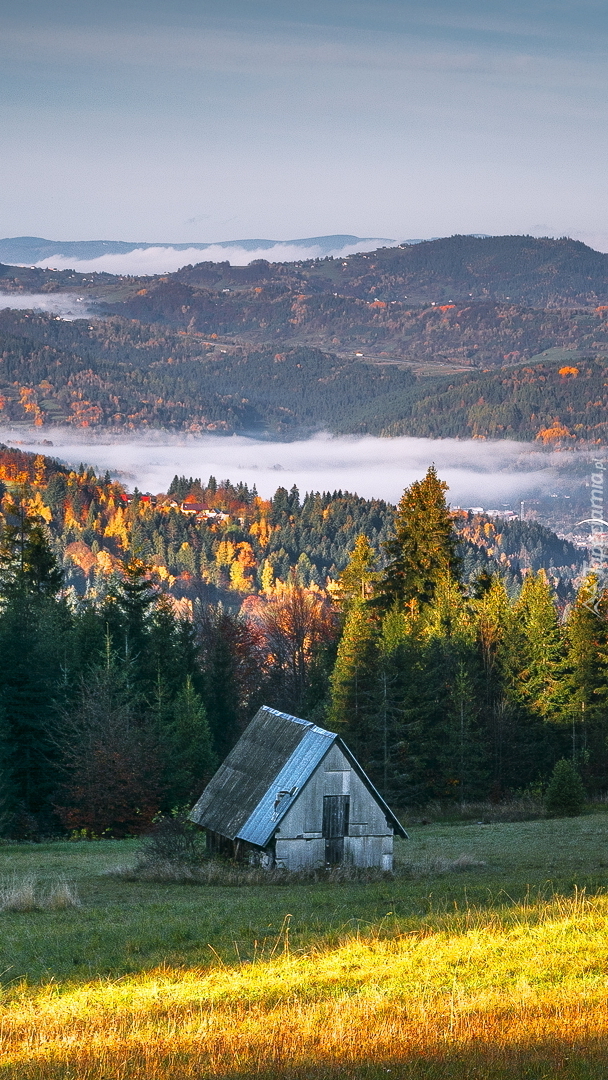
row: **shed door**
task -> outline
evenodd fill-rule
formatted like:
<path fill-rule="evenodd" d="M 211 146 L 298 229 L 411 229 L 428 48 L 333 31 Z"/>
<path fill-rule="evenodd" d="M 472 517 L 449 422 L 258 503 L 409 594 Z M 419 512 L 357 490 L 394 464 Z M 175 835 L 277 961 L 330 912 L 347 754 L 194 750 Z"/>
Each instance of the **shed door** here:
<path fill-rule="evenodd" d="M 326 864 L 335 865 L 343 862 L 344 852 L 344 836 L 348 835 L 349 821 L 349 795 L 324 795 L 322 834 L 325 839 L 325 858 Z"/>

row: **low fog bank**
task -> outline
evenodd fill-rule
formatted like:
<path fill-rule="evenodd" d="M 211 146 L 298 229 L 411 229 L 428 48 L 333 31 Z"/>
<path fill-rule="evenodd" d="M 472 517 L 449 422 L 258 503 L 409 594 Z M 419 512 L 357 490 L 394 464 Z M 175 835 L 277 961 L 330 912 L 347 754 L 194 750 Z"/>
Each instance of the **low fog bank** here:
<path fill-rule="evenodd" d="M 243 436 L 181 436 L 152 431 L 129 439 L 108 432 L 59 429 L 30 430 L 5 427 L 0 428 L 0 441 L 54 456 L 76 466 L 83 462 L 118 476 L 128 487 L 156 493 L 166 491 L 174 474 L 222 480 L 255 484 L 260 495 L 270 497 L 280 485 L 290 488 L 295 484 L 301 492 L 343 489 L 367 498 L 377 497 L 397 503 L 405 486 L 422 477 L 431 463 L 435 464 L 440 475 L 449 485 L 449 499 L 453 506 L 482 506 L 487 509 L 519 509 L 519 500 L 534 494 L 550 494 L 560 485 L 558 465 L 563 465 L 566 455 L 539 449 L 529 444 L 500 441 L 492 442 L 424 439 L 418 438 L 335 437 L 325 434 L 294 442 L 263 441 Z"/>
<path fill-rule="evenodd" d="M 56 314 L 61 318 L 67 321 L 89 317 L 90 313 L 84 299 L 79 299 L 74 294 L 60 293 L 20 294 L 0 292 L 0 310 L 10 309 L 25 310 L 33 310 Z"/>
<path fill-rule="evenodd" d="M 319 245 L 306 246 L 279 242 L 252 250 L 242 247 L 218 244 L 181 250 L 168 246 L 136 249 L 130 252 L 103 255 L 92 259 L 77 260 L 72 257 L 61 254 L 51 256 L 36 263 L 39 268 L 71 269 L 83 273 L 94 272 L 136 276 L 161 274 L 174 272 L 186 265 L 199 263 L 204 261 L 221 262 L 229 261 L 233 266 L 244 266 L 257 259 L 264 259 L 270 262 L 291 262 L 328 256 L 343 257 L 349 254 L 373 250 L 377 242 L 368 240 L 334 249 L 328 249 Z M 377 241 L 383 246 L 394 246 L 398 241 Z"/>

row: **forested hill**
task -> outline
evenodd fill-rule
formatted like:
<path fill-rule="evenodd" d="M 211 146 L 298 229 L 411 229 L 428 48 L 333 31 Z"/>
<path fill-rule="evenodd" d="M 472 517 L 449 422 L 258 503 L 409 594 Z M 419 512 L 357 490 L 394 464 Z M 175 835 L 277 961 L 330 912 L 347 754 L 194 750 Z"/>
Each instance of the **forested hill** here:
<path fill-rule="evenodd" d="M 64 423 L 130 428 L 145 425 L 179 430 L 295 434 L 321 430 L 397 434 L 603 442 L 606 438 L 604 370 L 608 347 L 608 257 L 574 241 L 510 237 L 455 237 L 342 258 L 278 264 L 259 261 L 245 267 L 205 263 L 167 275 L 139 279 L 0 266 L 0 292 L 22 296 L 38 290 L 51 296 L 76 295 L 90 318 L 68 322 L 58 316 L 0 310 L 0 415 L 11 422 Z"/>
<path fill-rule="evenodd" d="M 475 373 L 434 381 L 418 380 L 415 387 L 402 394 L 395 394 L 364 403 L 350 417 L 346 429 L 389 436 L 403 435 L 433 437 L 511 438 L 524 441 L 534 439 L 545 445 L 573 445 L 578 441 L 595 442 L 604 445 L 608 438 L 608 385 L 606 381 L 608 367 L 605 359 L 585 359 L 575 363 L 545 362 L 519 366 L 497 373 Z"/>
<path fill-rule="evenodd" d="M 89 427 L 107 425 L 122 429 L 145 426 L 192 431 L 301 433 L 324 429 L 337 432 L 444 437 L 510 438 L 551 443 L 605 442 L 608 437 L 605 359 L 551 360 L 511 367 L 495 373 L 471 371 L 444 378 L 417 378 L 407 369 L 343 358 L 309 346 L 219 345 L 195 332 L 180 333 L 166 327 L 117 318 L 69 322 L 47 315 L 0 311 L 0 416 L 7 421 L 43 426 L 60 423 Z"/>
<path fill-rule="evenodd" d="M 569 239 L 534 238 L 527 236 L 478 237 L 457 235 L 450 237 L 335 258 L 280 264 L 259 260 L 246 267 L 232 267 L 227 263 L 202 263 L 165 277 L 188 286 L 217 288 L 258 285 L 279 284 L 305 292 L 328 292 L 367 300 L 371 297 L 386 301 L 407 299 L 411 304 L 492 299 L 542 307 L 598 304 L 608 302 L 608 254 L 598 252 L 581 242 Z"/>
<path fill-rule="evenodd" d="M 66 581 L 80 596 L 105 596 L 117 571 L 132 558 L 144 559 L 157 586 L 178 600 L 219 599 L 237 608 L 248 596 L 268 594 L 295 576 L 304 587 L 327 590 L 346 566 L 358 535 L 365 534 L 382 566 L 384 546 L 393 529 L 395 507 L 379 499 L 367 500 L 345 491 L 301 494 L 279 486 L 272 500 L 261 499 L 245 485 L 176 476 L 165 494 L 128 496 L 120 484 L 85 467 L 75 471 L 52 458 L 0 445 L 0 539 L 4 520 L 11 522 L 15 499 L 34 520 L 44 522 Z M 465 582 L 472 583 L 481 572 L 499 572 L 512 592 L 518 591 L 524 573 L 544 569 L 564 598 L 581 571 L 586 554 L 536 522 L 493 520 L 484 515 L 454 511 L 454 522 L 459 539 Z"/>

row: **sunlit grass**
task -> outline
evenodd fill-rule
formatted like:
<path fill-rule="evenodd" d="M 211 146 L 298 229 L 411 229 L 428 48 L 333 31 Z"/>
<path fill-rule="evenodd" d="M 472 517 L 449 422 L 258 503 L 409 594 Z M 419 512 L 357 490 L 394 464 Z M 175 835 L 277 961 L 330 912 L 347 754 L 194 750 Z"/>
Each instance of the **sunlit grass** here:
<path fill-rule="evenodd" d="M 333 1080 L 338 1077 L 431 1080 L 605 1080 L 608 1072 L 608 813 L 573 819 L 512 823 L 412 826 L 410 841 L 396 845 L 400 874 L 393 881 L 232 886 L 139 882 L 116 879 L 106 871 L 134 861 L 136 842 L 0 845 L 0 882 L 36 880 L 36 895 L 49 896 L 56 882 L 68 882 L 82 903 L 78 908 L 0 911 L 0 975 L 2 984 L 0 1080 L 205 1080 L 209 1078 L 281 1080 Z"/>
<path fill-rule="evenodd" d="M 518 906 L 499 915 L 473 909 L 445 917 L 443 930 L 400 933 L 386 918 L 379 932 L 348 937 L 339 947 L 291 954 L 286 925 L 274 944 L 274 956 L 230 967 L 214 956 L 210 968 L 197 970 L 160 969 L 114 981 L 94 980 L 81 985 L 12 986 L 5 993 L 3 1028 L 3 1072 L 28 1080 L 67 1077 L 89 1080 L 114 1077 L 143 1079 L 260 1076 L 271 1077 L 378 1076 L 396 1068 L 398 1076 L 427 1077 L 603 1077 L 608 1063 L 608 897 L 572 899 Z"/>

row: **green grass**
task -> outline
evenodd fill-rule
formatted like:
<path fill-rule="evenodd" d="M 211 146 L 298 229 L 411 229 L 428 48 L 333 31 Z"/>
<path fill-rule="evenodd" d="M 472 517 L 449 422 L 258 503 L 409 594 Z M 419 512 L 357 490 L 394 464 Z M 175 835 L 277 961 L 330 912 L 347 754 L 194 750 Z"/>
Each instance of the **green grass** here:
<path fill-rule="evenodd" d="M 134 861 L 135 841 L 115 841 L 11 845 L 0 846 L 0 881 L 35 875 L 43 887 L 63 878 L 76 885 L 83 906 L 77 909 L 0 914 L 0 972 L 3 983 L 63 981 L 78 982 L 99 976 L 117 978 L 163 965 L 191 968 L 217 963 L 215 953 L 230 967 L 259 954 L 268 957 L 280 938 L 285 916 L 290 914 L 290 948 L 335 947 L 345 935 L 373 930 L 388 934 L 440 927 L 447 917 L 470 907 L 505 911 L 527 897 L 570 896 L 577 889 L 592 894 L 606 891 L 608 884 L 608 814 L 593 814 L 579 818 L 516 823 L 411 826 L 410 841 L 396 843 L 398 876 L 378 883 L 302 884 L 227 887 L 133 882 L 113 878 L 106 873 L 114 866 Z M 486 864 L 459 872 L 437 873 L 433 868 L 440 860 L 453 861 L 464 854 Z"/>

